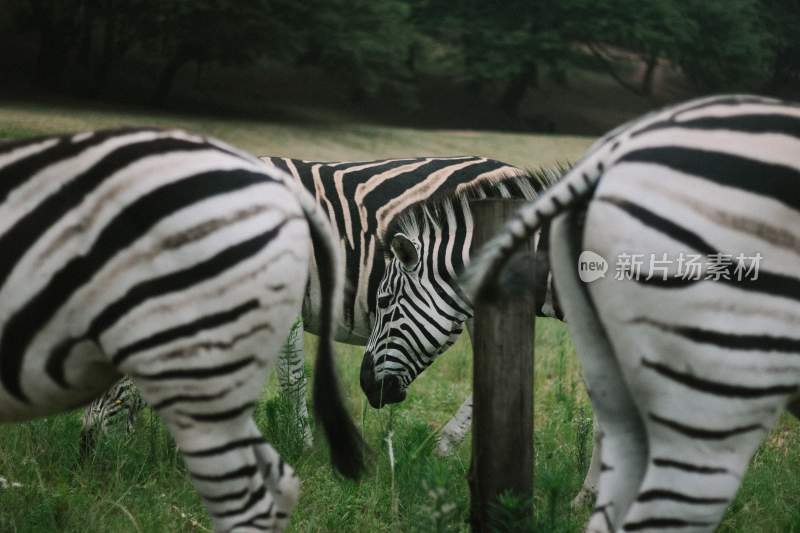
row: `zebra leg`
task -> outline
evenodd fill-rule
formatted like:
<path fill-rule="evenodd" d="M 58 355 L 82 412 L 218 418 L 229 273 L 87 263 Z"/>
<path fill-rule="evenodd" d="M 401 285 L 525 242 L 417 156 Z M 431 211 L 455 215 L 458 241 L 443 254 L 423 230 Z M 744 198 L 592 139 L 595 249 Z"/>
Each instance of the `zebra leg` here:
<path fill-rule="evenodd" d="M 82 419 L 82 427 L 80 437 L 80 456 L 85 459 L 88 455 L 92 453 L 100 436 L 105 434 L 111 421 L 122 411 L 126 411 L 126 429 L 128 434 L 132 434 L 138 412 L 145 406 L 133 382 L 126 376 L 117 381 L 114 385 L 91 403 L 84 411 Z"/>
<path fill-rule="evenodd" d="M 216 530 L 221 532 L 283 530 L 299 495 L 299 481 L 290 467 L 282 462 L 275 451 L 263 439 L 256 429 L 249 412 L 245 417 L 221 424 L 198 424 L 194 426 L 185 426 L 172 419 L 165 417 L 165 421 L 182 454 L 193 483 L 203 499 L 212 519 Z M 277 486 L 280 492 L 273 492 Z"/>
<path fill-rule="evenodd" d="M 276 506 L 275 517 L 280 520 L 287 519 L 289 515 L 299 499 L 300 487 L 300 481 L 292 467 L 284 462 L 276 450 L 269 443 L 263 442 L 254 446 L 257 461 L 265 477 L 265 484 L 275 500 Z M 251 434 L 260 438 L 259 431 L 251 419 Z"/>
<path fill-rule="evenodd" d="M 307 378 L 305 371 L 304 352 L 304 332 L 302 319 L 298 318 L 291 330 L 278 361 L 278 376 L 280 385 L 283 392 L 295 406 L 294 412 L 303 435 L 305 446 L 309 448 L 314 444 L 306 398 Z"/>
<path fill-rule="evenodd" d="M 630 531 L 652 528 L 677 528 L 686 532 L 710 532 L 715 530 L 729 504 L 736 494 L 751 458 L 769 430 L 776 424 L 783 407 L 776 402 L 743 411 L 740 404 L 726 408 L 715 401 L 693 395 L 675 395 L 674 384 L 667 383 L 663 389 L 648 382 L 645 393 L 654 395 L 641 403 L 642 410 L 655 414 L 661 419 L 658 423 L 650 417 L 645 423 L 650 444 L 650 453 L 647 469 L 637 497 L 625 518 L 623 528 Z M 672 427 L 663 426 L 664 420 L 680 420 L 680 425 Z M 696 428 L 700 431 L 692 436 L 690 428 Z M 730 435 L 719 438 L 730 430 Z M 697 425 L 702 418 L 702 426 Z"/>
<path fill-rule="evenodd" d="M 126 427 L 128 435 L 132 434 L 134 430 L 136 418 L 145 405 L 143 399 L 135 386 L 131 381 L 131 385 L 129 389 L 129 393 L 126 399 L 128 413 Z"/>
<path fill-rule="evenodd" d="M 577 509 L 594 502 L 597 494 L 597 486 L 602 468 L 601 452 L 602 448 L 603 433 L 598 423 L 596 416 L 593 416 L 593 445 L 589 468 L 580 490 L 571 503 L 572 509 Z"/>
<path fill-rule="evenodd" d="M 551 264 L 563 308 L 568 319 L 567 323 L 582 366 L 583 375 L 595 415 L 603 432 L 601 451 L 601 470 L 597 485 L 598 491 L 594 510 L 586 531 L 599 532 L 615 531 L 635 497 L 646 467 L 647 445 L 643 423 L 630 394 L 606 332 L 596 313 L 594 305 L 585 285 L 578 279 L 576 265 L 580 252 L 582 229 L 575 216 L 568 213 L 557 218 L 551 226 Z"/>
<path fill-rule="evenodd" d="M 774 381 L 765 382 L 764 375 L 754 370 L 753 360 L 760 362 L 773 355 L 767 347 L 750 361 L 715 345 L 699 345 L 669 331 L 645 324 L 627 323 L 613 330 L 615 344 L 627 349 L 620 358 L 632 393 L 643 416 L 649 444 L 647 468 L 635 501 L 626 515 L 622 527 L 627 531 L 672 528 L 690 532 L 709 532 L 715 530 L 727 507 L 734 497 L 753 454 L 778 419 L 789 398 L 777 392 Z M 797 375 L 783 368 L 779 383 L 796 383 Z M 673 316 L 668 296 L 659 300 L 665 307 L 664 318 Z"/>
<path fill-rule="evenodd" d="M 440 456 L 448 456 L 462 443 L 471 427 L 473 398 L 471 393 L 464 401 L 454 416 L 445 424 L 440 433 L 437 442 L 436 453 Z M 473 338 L 473 319 L 469 318 L 466 322 L 467 330 L 471 338 Z"/>
<path fill-rule="evenodd" d="M 96 403 L 104 397 L 102 397 L 93 401 L 90 405 L 85 408 L 82 418 L 82 425 L 80 434 L 79 453 L 81 460 L 85 460 L 89 455 L 93 453 L 97 443 L 96 412 L 97 407 Z"/>
<path fill-rule="evenodd" d="M 215 531 L 250 531 L 283 530 L 299 497 L 299 480 L 292 469 L 262 437 L 252 417 L 253 406 L 260 395 L 266 372 L 266 363 L 238 371 L 238 380 L 234 382 L 232 374 L 224 374 L 202 387 L 186 379 L 166 384 L 141 377 L 136 379 L 144 398 L 161 416 L 180 450 L 192 481 L 202 498 L 214 523 Z M 203 388 L 220 392 L 197 394 Z"/>
<path fill-rule="evenodd" d="M 789 403 L 786 409 L 796 418 L 800 419 L 800 398 L 793 398 Z"/>
<path fill-rule="evenodd" d="M 465 400 L 456 413 L 447 423 L 443 428 L 439 436 L 436 449 L 436 453 L 440 456 L 449 456 L 459 444 L 463 441 L 471 426 L 473 397 L 471 393 Z"/>

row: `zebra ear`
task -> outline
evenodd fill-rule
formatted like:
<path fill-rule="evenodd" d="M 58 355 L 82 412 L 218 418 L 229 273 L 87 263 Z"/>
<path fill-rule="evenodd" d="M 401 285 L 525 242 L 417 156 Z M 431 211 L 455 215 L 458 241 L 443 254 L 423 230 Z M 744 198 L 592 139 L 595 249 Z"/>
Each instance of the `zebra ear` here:
<path fill-rule="evenodd" d="M 405 235 L 401 233 L 398 233 L 393 236 L 390 246 L 393 253 L 402 264 L 405 269 L 410 270 L 414 268 L 419 263 L 419 252 L 414 242 Z"/>

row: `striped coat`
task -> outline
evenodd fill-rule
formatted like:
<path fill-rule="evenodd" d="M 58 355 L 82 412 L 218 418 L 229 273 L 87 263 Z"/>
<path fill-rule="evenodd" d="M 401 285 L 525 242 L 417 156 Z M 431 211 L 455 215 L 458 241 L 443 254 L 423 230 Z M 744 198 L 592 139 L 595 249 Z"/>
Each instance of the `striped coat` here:
<path fill-rule="evenodd" d="M 695 100 L 661 110 L 619 127 L 598 141 L 560 183 L 519 212 L 472 263 L 461 284 L 473 299 L 488 287 L 516 246 L 543 224 L 552 220 L 551 259 L 594 409 L 606 434 L 602 444 L 603 470 L 589 531 L 714 531 L 738 489 L 753 454 L 786 408 L 800 398 L 800 345 L 798 329 L 800 202 L 800 105 L 757 96 L 725 95 Z M 606 278 L 580 281 L 576 267 L 581 250 L 591 250 L 612 264 Z"/>
<path fill-rule="evenodd" d="M 0 258 L 0 422 L 12 422 L 61 412 L 90 401 L 123 374 L 131 376 L 147 402 L 161 415 L 180 449 L 193 482 L 203 498 L 218 531 L 265 531 L 283 528 L 300 489 L 292 470 L 261 436 L 252 418 L 252 409 L 289 327 L 300 308 L 310 262 L 312 238 L 322 280 L 321 346 L 315 383 L 318 413 L 329 435 L 334 463 L 345 475 L 355 476 L 360 468 L 360 440 L 339 398 L 333 370 L 331 333 L 341 281 L 331 230 L 312 199 L 286 175 L 263 167 L 259 161 L 222 143 L 180 131 L 143 129 L 93 132 L 0 144 L 0 238 L 4 252 Z"/>

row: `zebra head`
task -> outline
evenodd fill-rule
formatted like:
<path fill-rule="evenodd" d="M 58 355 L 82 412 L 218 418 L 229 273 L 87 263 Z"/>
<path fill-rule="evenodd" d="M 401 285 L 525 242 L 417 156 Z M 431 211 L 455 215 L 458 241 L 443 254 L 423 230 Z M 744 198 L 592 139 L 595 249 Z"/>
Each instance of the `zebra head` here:
<path fill-rule="evenodd" d="M 442 353 L 453 344 L 463 330 L 465 320 L 472 316 L 472 306 L 464 299 L 457 285 L 457 273 L 463 268 L 464 246 L 468 246 L 464 224 L 454 224 L 452 209 L 448 209 L 438 221 L 427 209 L 418 223 L 406 223 L 402 231 L 390 232 L 388 242 L 388 264 L 377 292 L 376 319 L 366 347 L 360 374 L 361 387 L 373 407 L 379 408 L 386 404 L 402 401 L 411 382 Z"/>

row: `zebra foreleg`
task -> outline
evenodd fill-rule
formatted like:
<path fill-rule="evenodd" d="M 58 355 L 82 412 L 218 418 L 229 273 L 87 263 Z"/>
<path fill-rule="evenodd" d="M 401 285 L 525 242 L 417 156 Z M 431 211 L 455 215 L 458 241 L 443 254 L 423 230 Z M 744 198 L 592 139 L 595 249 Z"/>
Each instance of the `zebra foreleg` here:
<path fill-rule="evenodd" d="M 459 444 L 463 441 L 471 426 L 473 397 L 471 393 L 461 405 L 457 412 L 443 428 L 439 436 L 436 449 L 436 453 L 441 456 L 449 456 Z"/>
<path fill-rule="evenodd" d="M 448 456 L 462 443 L 471 427 L 473 400 L 471 393 L 464 401 L 456 413 L 445 425 L 440 432 L 437 443 L 436 452 L 439 456 Z M 473 337 L 473 319 L 469 318 L 466 322 L 467 331 L 472 339 Z"/>
<path fill-rule="evenodd" d="M 448 456 L 462 443 L 471 427 L 473 398 L 471 394 L 462 404 L 456 413 L 445 425 L 440 432 L 437 443 L 436 452 L 439 456 Z M 597 493 L 597 487 L 601 470 L 601 462 L 600 444 L 603 436 L 595 416 L 593 422 L 593 447 L 590 465 L 579 492 L 571 503 L 573 507 L 582 506 L 593 501 Z M 467 330 L 472 338 L 473 329 L 473 319 L 466 321 Z"/>
<path fill-rule="evenodd" d="M 313 437 L 311 429 L 308 407 L 306 400 L 307 378 L 305 370 L 304 351 L 304 332 L 302 319 L 298 319 L 293 326 L 288 337 L 277 363 L 279 383 L 284 394 L 294 406 L 294 412 L 306 447 L 310 448 L 313 444 Z"/>

